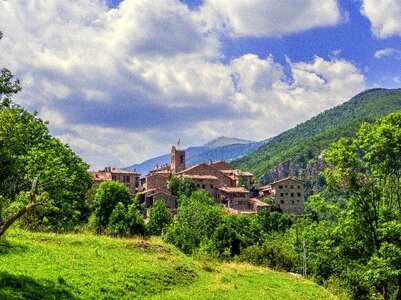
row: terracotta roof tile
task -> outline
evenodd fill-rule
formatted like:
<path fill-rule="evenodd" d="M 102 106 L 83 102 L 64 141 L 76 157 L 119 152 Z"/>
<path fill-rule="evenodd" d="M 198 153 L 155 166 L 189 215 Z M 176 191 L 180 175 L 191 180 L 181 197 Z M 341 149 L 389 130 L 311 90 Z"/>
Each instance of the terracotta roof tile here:
<path fill-rule="evenodd" d="M 221 191 L 227 193 L 251 193 L 248 190 L 243 187 L 222 187 L 218 189 Z"/>

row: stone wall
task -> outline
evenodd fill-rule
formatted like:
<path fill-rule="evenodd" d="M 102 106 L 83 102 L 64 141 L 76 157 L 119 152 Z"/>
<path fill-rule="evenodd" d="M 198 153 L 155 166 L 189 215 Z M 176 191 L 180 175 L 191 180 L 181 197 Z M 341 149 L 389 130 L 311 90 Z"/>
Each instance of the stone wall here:
<path fill-rule="evenodd" d="M 146 186 L 147 190 L 150 190 L 155 188 L 167 191 L 168 189 L 167 185 L 168 183 L 168 174 L 161 174 L 158 173 L 154 174 L 147 176 L 146 181 Z"/>
<path fill-rule="evenodd" d="M 282 180 L 272 184 L 272 190 L 276 206 L 280 207 L 283 213 L 298 214 L 302 214 L 304 210 L 304 189 L 303 185 L 300 181 L 291 179 Z"/>

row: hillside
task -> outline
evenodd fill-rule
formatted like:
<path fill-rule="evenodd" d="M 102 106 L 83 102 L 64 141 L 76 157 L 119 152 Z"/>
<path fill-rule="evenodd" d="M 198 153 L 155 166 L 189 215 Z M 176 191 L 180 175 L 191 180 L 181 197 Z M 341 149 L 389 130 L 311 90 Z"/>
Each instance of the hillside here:
<path fill-rule="evenodd" d="M 295 175 L 305 179 L 314 179 L 314 181 L 307 181 L 307 188 L 313 189 L 319 179 L 315 177 L 325 166 L 321 154 L 323 150 L 328 148 L 330 144 L 342 136 L 352 137 L 363 121 L 371 122 L 390 113 L 401 109 L 401 89 L 373 89 L 362 92 L 343 104 L 320 114 L 305 122 L 271 139 L 269 143 L 265 144 L 254 152 L 232 162 L 233 166 L 253 172 L 259 184 L 264 184 L 289 175 Z"/>
<path fill-rule="evenodd" d="M 202 162 L 213 160 L 214 161 L 220 160 L 231 161 L 254 151 L 268 141 L 258 142 L 226 137 L 219 137 L 209 142 L 202 146 L 189 147 L 185 149 L 186 153 L 186 162 L 187 166 L 192 166 Z M 127 170 L 135 170 L 144 176 L 157 165 L 170 164 L 170 153 L 152 158 L 141 163 L 133 165 L 123 168 Z"/>
<path fill-rule="evenodd" d="M 9 230 L 6 241 L 2 239 L 0 249 L 0 299 L 157 299 L 338 299 L 323 288 L 309 281 L 265 268 L 244 264 L 208 262 L 197 262 L 178 251 L 172 246 L 153 238 L 149 240 L 137 239 L 123 239 L 81 234 L 60 235 L 41 233 L 33 233 L 17 230 Z"/>

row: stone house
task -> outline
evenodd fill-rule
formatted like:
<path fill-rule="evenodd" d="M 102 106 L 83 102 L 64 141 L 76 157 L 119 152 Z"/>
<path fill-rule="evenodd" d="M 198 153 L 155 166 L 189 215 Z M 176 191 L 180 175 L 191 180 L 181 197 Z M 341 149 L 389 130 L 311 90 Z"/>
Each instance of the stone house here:
<path fill-rule="evenodd" d="M 294 177 L 289 177 L 279 180 L 278 180 L 260 188 L 259 189 L 259 196 L 262 198 L 269 198 L 273 200 L 275 204 L 275 206 L 280 208 L 283 213 L 298 214 L 302 214 L 304 210 L 304 186 L 303 182 Z"/>
<path fill-rule="evenodd" d="M 173 202 L 171 192 L 168 188 L 168 181 L 172 176 L 176 176 L 180 178 L 190 178 L 195 182 L 197 189 L 202 189 L 207 191 L 210 197 L 223 204 L 228 208 L 240 212 L 255 213 L 263 209 L 269 209 L 269 205 L 261 201 L 249 197 L 250 193 L 249 188 L 253 183 L 252 174 L 248 172 L 244 172 L 233 168 L 225 161 L 202 163 L 187 168 L 185 161 L 185 150 L 177 150 L 175 146 L 171 147 L 171 165 L 156 166 L 154 170 L 150 171 L 146 178 L 145 189 L 142 193 L 144 197 L 144 203 L 149 206 L 154 203 L 156 190 L 159 196 L 167 201 L 167 206 L 171 208 Z M 239 186 L 242 182 L 244 186 Z"/>
<path fill-rule="evenodd" d="M 110 181 L 112 180 L 117 181 L 123 184 L 129 188 L 131 194 L 134 195 L 138 192 L 142 190 L 140 178 L 141 173 L 129 171 L 117 169 L 115 168 L 107 167 L 103 170 L 95 171 L 90 171 L 95 181 L 95 185 L 99 185 L 102 181 Z"/>

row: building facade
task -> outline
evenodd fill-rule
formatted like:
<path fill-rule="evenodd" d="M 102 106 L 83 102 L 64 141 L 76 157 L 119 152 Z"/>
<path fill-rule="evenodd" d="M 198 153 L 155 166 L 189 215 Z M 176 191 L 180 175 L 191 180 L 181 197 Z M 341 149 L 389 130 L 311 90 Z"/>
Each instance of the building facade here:
<path fill-rule="evenodd" d="M 140 173 L 136 172 L 129 171 L 117 169 L 115 168 L 107 167 L 103 170 L 95 171 L 90 171 L 94 179 L 95 185 L 99 185 L 102 181 L 110 181 L 112 180 L 117 181 L 123 184 L 129 188 L 131 194 L 134 195 L 138 192 L 142 190 L 142 187 L 140 179 Z"/>
<path fill-rule="evenodd" d="M 287 177 L 264 186 L 259 189 L 259 193 L 260 197 L 264 197 L 272 199 L 274 202 L 275 206 L 279 208 L 283 213 L 296 214 L 302 214 L 304 211 L 304 186 L 303 182 L 294 177 Z"/>

